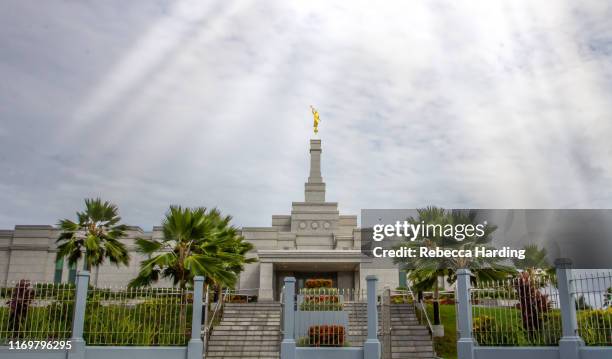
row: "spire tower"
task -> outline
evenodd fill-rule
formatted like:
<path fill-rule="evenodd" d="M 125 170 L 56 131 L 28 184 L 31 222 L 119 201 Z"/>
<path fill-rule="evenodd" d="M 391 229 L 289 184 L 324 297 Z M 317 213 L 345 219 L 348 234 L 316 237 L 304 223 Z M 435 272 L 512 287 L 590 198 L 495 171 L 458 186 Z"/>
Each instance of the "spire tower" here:
<path fill-rule="evenodd" d="M 320 139 L 310 139 L 310 171 L 308 180 L 305 184 L 305 202 L 325 202 L 325 184 L 323 181 L 321 174 L 321 158 L 322 148 Z"/>

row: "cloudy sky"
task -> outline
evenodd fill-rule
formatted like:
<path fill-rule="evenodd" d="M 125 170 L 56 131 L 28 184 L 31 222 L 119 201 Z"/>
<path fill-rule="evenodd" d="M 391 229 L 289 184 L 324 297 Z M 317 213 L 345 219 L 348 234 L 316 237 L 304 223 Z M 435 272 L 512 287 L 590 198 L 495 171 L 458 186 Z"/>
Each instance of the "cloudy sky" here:
<path fill-rule="evenodd" d="M 237 225 L 270 225 L 270 215 L 289 213 L 291 201 L 303 201 L 303 186 L 308 174 L 308 140 L 312 134 L 309 104 L 320 108 L 323 168 L 328 200 L 339 202 L 342 212 L 357 214 L 361 208 L 410 208 L 424 206 L 507 208 L 612 208 L 612 21 L 612 4 L 608 1 L 400 1 L 374 5 L 366 1 L 60 1 L 4 0 L 0 14 L 0 228 L 11 228 L 17 224 L 55 224 L 59 218 L 73 217 L 85 197 L 101 196 L 118 204 L 125 222 L 151 230 L 170 204 L 217 206 L 234 217 Z"/>

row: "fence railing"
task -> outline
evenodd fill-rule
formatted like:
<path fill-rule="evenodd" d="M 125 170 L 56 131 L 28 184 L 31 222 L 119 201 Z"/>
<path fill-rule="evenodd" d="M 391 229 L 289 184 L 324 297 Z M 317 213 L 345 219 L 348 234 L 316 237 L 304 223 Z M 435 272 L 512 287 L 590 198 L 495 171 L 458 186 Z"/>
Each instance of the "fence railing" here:
<path fill-rule="evenodd" d="M 347 289 L 329 288 L 304 288 L 299 290 L 297 297 L 297 304 L 295 316 L 295 335 L 299 346 L 330 346 L 334 347 L 350 345 L 347 339 L 349 324 L 349 310 L 355 311 L 357 308 L 349 308 L 347 302 L 355 302 L 355 300 L 360 298 L 359 291 Z"/>
<path fill-rule="evenodd" d="M 490 281 L 480 282 L 470 289 L 470 293 L 473 323 L 473 337 L 480 345 L 495 346 L 556 346 L 562 336 L 562 317 L 558 286 L 555 277 L 530 271 L 519 273 L 516 278 L 499 281 Z M 599 271 L 574 274 L 570 280 L 570 292 L 576 311 L 576 324 L 573 330 L 590 346 L 612 346 L 612 273 Z"/>
<path fill-rule="evenodd" d="M 577 313 L 577 331 L 581 338 L 585 341 L 586 345 L 597 346 L 612 346 L 612 272 L 603 272 L 587 272 L 574 275 L 571 288 L 575 300 Z"/>
<path fill-rule="evenodd" d="M 190 357 L 202 357 L 203 344 L 201 339 L 202 317 L 203 277 L 194 278 L 193 289 L 163 288 L 97 288 L 89 287 L 89 272 L 80 272 L 78 276 L 76 286 L 72 284 L 32 284 L 26 280 L 22 280 L 9 287 L 0 289 L 0 345 L 7 345 L 9 341 L 54 341 L 71 340 L 73 351 L 82 354 L 85 346 L 186 346 Z"/>
<path fill-rule="evenodd" d="M 190 338 L 193 297 L 193 291 L 175 288 L 89 288 L 88 293 L 85 313 L 84 336 L 85 342 L 89 345 L 107 345 L 182 346 L 186 345 Z"/>
<path fill-rule="evenodd" d="M 457 289 L 456 293 L 458 338 L 457 351 L 459 359 L 522 357 L 527 359 L 536 358 L 564 358 L 569 359 L 592 358 L 612 358 L 612 311 L 608 294 L 612 294 L 612 275 L 608 273 L 596 273 L 592 271 L 577 275 L 572 271 L 570 259 L 560 258 L 555 261 L 556 269 L 553 278 L 534 271 L 523 271 L 514 278 L 504 281 L 481 283 L 473 289 L 471 283 L 472 273 L 467 269 L 458 269 L 457 274 Z"/>
<path fill-rule="evenodd" d="M 11 284 L 5 288 L 0 288 L 0 345 L 6 345 L 9 341 L 38 340 L 63 340 L 70 338 L 75 298 L 75 289 L 74 285 L 63 284 L 33 283 L 27 280 L 22 280 Z"/>
<path fill-rule="evenodd" d="M 480 281 L 476 286 L 471 288 L 470 292 L 473 322 L 473 337 L 480 345 L 493 346 L 517 346 L 522 345 L 539 346 L 556 345 L 561 337 L 562 328 L 558 292 L 555 279 L 549 276 L 532 272 L 524 272 L 512 279 L 493 281 Z"/>

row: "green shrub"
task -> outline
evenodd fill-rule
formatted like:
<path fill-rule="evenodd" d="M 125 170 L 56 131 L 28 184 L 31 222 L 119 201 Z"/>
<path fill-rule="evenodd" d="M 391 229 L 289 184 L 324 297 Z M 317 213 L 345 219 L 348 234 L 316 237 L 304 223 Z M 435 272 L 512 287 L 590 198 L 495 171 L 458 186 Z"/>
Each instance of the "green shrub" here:
<path fill-rule="evenodd" d="M 300 292 L 303 296 L 303 300 L 298 307 L 302 311 L 340 311 L 343 309 L 343 305 L 340 301 L 339 289 L 335 288 L 317 287 L 319 288 L 305 288 Z M 314 284 L 320 283 L 318 281 Z"/>
<path fill-rule="evenodd" d="M 192 304 L 175 294 L 169 295 L 160 294 L 151 299 L 143 300 L 134 294 L 127 303 L 119 293 L 100 292 L 96 290 L 88 293 L 85 316 L 84 337 L 88 344 L 105 345 L 186 345 L 190 335 Z M 34 295 L 39 301 L 36 306 L 31 306 L 22 320 L 18 331 L 14 331 L 5 324 L 10 322 L 10 307 L 0 307 L 0 344 L 16 337 L 31 340 L 57 340 L 70 338 L 73 312 L 75 303 L 74 296 L 74 286 L 64 285 L 35 285 Z"/>
<path fill-rule="evenodd" d="M 391 303 L 394 304 L 405 304 L 412 303 L 412 299 L 410 297 L 402 295 L 391 295 L 390 300 Z"/>
<path fill-rule="evenodd" d="M 510 346 L 527 345 L 528 343 L 521 328 L 515 324 L 504 322 L 500 323 L 493 317 L 484 315 L 474 318 L 473 323 L 473 331 L 475 340 L 481 345 L 485 346 L 490 345 L 501 346 Z"/>
<path fill-rule="evenodd" d="M 304 288 L 300 290 L 300 294 L 309 295 L 325 295 L 323 294 L 332 295 L 336 295 L 340 294 L 338 288 Z"/>
<path fill-rule="evenodd" d="M 608 346 L 612 345 L 612 331 L 610 328 L 610 323 L 612 323 L 612 307 L 605 309 L 585 310 L 578 312 L 579 333 L 587 345 L 606 345 Z"/>
<path fill-rule="evenodd" d="M 89 304 L 86 312 L 84 337 L 87 344 L 107 345 L 186 345 L 190 335 L 189 331 L 191 320 L 191 305 L 184 304 L 178 299 L 171 301 L 167 299 L 155 299 L 131 306 L 125 305 L 101 305 L 99 300 Z"/>

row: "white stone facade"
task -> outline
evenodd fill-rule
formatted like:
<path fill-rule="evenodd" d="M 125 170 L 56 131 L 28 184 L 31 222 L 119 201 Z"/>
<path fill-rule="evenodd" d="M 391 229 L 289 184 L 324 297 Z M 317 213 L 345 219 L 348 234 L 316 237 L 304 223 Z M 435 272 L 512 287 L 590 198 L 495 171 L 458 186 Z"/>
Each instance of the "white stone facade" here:
<path fill-rule="evenodd" d="M 311 139 L 310 144 L 310 173 L 305 186 L 305 202 L 293 202 L 290 215 L 273 215 L 271 227 L 242 227 L 242 234 L 256 249 L 248 255 L 258 258 L 258 262 L 247 265 L 239 280 L 238 289 L 247 294 L 258 295 L 261 301 L 277 299 L 285 276 L 296 276 L 298 288 L 306 278 L 326 277 L 333 279 L 339 288 L 365 289 L 365 277 L 370 274 L 378 275 L 380 288 L 387 285 L 394 289 L 398 284 L 399 278 L 397 269 L 386 269 L 368 268 L 366 259 L 361 254 L 361 240 L 356 215 L 340 215 L 337 202 L 325 202 L 325 187 L 320 170 L 322 148 L 320 139 Z M 15 226 L 14 230 L 0 230 L 0 285 L 8 285 L 21 279 L 29 279 L 36 282 L 51 282 L 59 278 L 55 260 L 58 229 L 51 226 Z M 134 239 L 138 237 L 161 237 L 161 227 L 154 227 L 152 232 L 146 232 L 138 227 L 130 227 L 127 237 L 123 239 L 131 255 L 130 265 L 121 267 L 105 264 L 92 273 L 92 284 L 122 286 L 137 275 L 140 262 L 143 258 L 135 250 Z M 61 273 L 61 281 L 67 281 L 71 271 L 64 263 Z M 158 286 L 166 286 L 170 283 L 159 283 Z"/>

